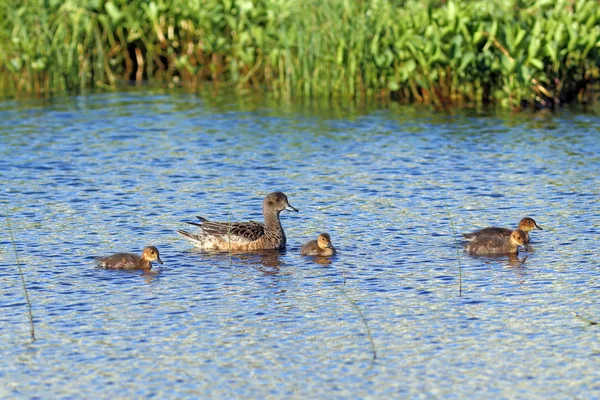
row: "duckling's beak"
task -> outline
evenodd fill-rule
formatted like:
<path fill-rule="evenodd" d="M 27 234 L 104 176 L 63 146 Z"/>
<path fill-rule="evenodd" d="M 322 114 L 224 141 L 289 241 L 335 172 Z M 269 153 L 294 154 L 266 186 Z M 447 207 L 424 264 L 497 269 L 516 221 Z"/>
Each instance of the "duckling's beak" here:
<path fill-rule="evenodd" d="M 299 212 L 299 210 L 292 206 L 288 203 L 285 209 L 286 210 L 290 211 Z"/>
<path fill-rule="evenodd" d="M 157 256 L 157 257 L 156 261 L 162 265 L 163 265 L 163 263 L 161 259 L 160 260 L 160 256 Z"/>
<path fill-rule="evenodd" d="M 331 243 L 327 243 L 326 246 L 328 248 L 333 248 L 332 244 Z"/>
<path fill-rule="evenodd" d="M 543 230 L 539 225 L 538 226 L 536 222 L 534 228 L 534 229 Z"/>

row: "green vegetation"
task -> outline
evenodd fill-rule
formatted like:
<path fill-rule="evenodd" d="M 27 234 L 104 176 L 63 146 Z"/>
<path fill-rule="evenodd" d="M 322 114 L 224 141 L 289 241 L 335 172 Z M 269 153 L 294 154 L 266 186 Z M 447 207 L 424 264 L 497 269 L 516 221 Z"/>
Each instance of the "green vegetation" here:
<path fill-rule="evenodd" d="M 0 91 L 7 93 L 34 93 L 45 96 L 58 91 L 73 92 L 96 88 L 116 88 L 119 82 L 131 80 L 182 84 L 195 89 L 207 81 L 235 85 L 239 88 L 264 88 L 281 97 L 323 97 L 378 98 L 420 102 L 442 106 L 492 102 L 507 107 L 518 107 L 527 104 L 550 107 L 560 102 L 592 100 L 598 88 L 600 57 L 600 8 L 597 0 L 405 0 L 22 0 L 0 0 Z"/>

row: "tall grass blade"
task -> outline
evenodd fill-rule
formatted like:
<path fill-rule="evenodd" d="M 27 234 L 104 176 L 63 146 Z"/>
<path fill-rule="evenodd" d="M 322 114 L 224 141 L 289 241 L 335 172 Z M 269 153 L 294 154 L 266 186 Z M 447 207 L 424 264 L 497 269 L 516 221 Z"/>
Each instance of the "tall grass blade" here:
<path fill-rule="evenodd" d="M 228 247 L 229 257 L 229 261 L 230 267 L 232 264 L 232 253 L 231 236 L 232 238 L 231 232 L 232 226 L 231 217 L 231 213 L 232 212 L 228 211 Z"/>
<path fill-rule="evenodd" d="M 30 326 L 30 334 L 32 341 L 36 341 L 35 334 L 34 325 L 32 312 L 32 308 L 26 285 L 24 276 L 19 258 L 18 253 L 11 226 L 10 221 L 8 217 L 6 217 L 6 221 L 7 229 L 9 233 L 15 255 L 15 258 L 19 273 L 27 304 L 28 304 L 28 310 Z"/>
<path fill-rule="evenodd" d="M 531 106 L 551 108 L 569 102 L 593 102 L 600 88 L 600 8 L 597 0 L 564 1 L 560 0 L 526 1 L 512 0 L 375 0 L 371 1 L 331 0 L 265 0 L 243 1 L 205 0 L 192 2 L 185 0 L 160 1 L 142 0 L 79 1 L 3 0 L 0 4 L 0 93 L 51 96 L 55 93 L 118 88 L 118 82 L 181 85 L 198 91 L 208 80 L 218 87 L 224 84 L 242 91 L 265 88 L 282 99 L 311 98 L 420 102 L 444 109 L 453 106 L 492 104 L 515 109 Z"/>
<path fill-rule="evenodd" d="M 372 359 L 375 360 L 377 359 L 377 352 L 375 344 L 371 332 L 370 327 L 366 318 L 363 312 L 354 299 L 349 296 L 346 290 L 345 280 L 340 290 L 345 298 L 349 301 L 352 306 L 357 312 L 362 322 L 365 327 L 371 348 L 372 354 Z"/>

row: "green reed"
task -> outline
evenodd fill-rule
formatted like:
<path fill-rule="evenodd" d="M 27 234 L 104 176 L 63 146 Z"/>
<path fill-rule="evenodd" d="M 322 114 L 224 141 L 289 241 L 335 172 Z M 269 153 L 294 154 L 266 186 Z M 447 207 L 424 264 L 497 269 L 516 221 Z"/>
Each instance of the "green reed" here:
<path fill-rule="evenodd" d="M 267 89 L 282 98 L 307 97 L 375 98 L 422 102 L 442 107 L 470 104 L 494 103 L 506 107 L 519 107 L 529 104 L 549 107 L 574 100 L 595 101 L 600 73 L 600 9 L 596 0 L 280 0 L 93 0 L 85 2 L 70 0 L 3 0 L 0 5 L 0 47 L 4 53 L 0 59 L 0 91 L 12 93 L 35 93 L 46 96 L 59 91 L 76 92 L 96 88 L 115 88 L 123 80 L 176 83 L 195 89 L 206 81 L 231 84 L 241 88 Z"/>
<path fill-rule="evenodd" d="M 444 207 L 449 219 L 451 225 L 453 240 L 457 255 L 458 272 L 459 284 L 459 297 L 462 297 L 462 270 L 460 254 L 460 245 L 457 239 L 456 231 L 454 223 L 449 209 L 445 201 L 444 202 Z"/>
<path fill-rule="evenodd" d="M 15 255 L 15 258 L 22 285 L 24 292 L 25 297 L 28 307 L 28 311 L 30 326 L 30 334 L 32 341 L 36 341 L 35 336 L 34 324 L 33 319 L 32 308 L 28 293 L 24 276 L 19 258 L 18 253 L 11 226 L 10 221 L 8 217 L 6 217 L 6 223 L 7 229 L 9 233 Z"/>
<path fill-rule="evenodd" d="M 372 355 L 372 359 L 375 360 L 377 359 L 377 351 L 370 327 L 365 315 L 355 300 L 351 298 L 346 289 L 346 271 L 345 266 L 342 265 L 342 285 L 338 288 L 343 295 L 357 312 L 363 325 L 364 325 L 371 348 Z"/>
<path fill-rule="evenodd" d="M 228 240 L 228 246 L 229 262 L 230 267 L 232 264 L 232 257 L 231 234 L 232 227 L 231 216 L 231 211 L 228 211 L 228 228 L 227 232 Z"/>
<path fill-rule="evenodd" d="M 367 320 L 363 312 L 354 299 L 350 297 L 346 290 L 345 278 L 344 283 L 340 289 L 339 289 L 347 300 L 349 301 L 352 306 L 357 312 L 359 316 L 362 323 L 365 327 L 368 339 L 371 347 L 372 357 L 373 361 L 377 359 L 377 351 L 373 337 Z"/>

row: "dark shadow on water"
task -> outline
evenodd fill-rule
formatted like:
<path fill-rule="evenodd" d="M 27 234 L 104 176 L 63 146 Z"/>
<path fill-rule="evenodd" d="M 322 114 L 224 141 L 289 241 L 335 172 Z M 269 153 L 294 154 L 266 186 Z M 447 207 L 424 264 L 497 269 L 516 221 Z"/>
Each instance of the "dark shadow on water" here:
<path fill-rule="evenodd" d="M 515 267 L 519 267 L 523 265 L 526 261 L 528 257 L 527 255 L 520 257 L 516 254 L 501 254 L 479 255 L 467 253 L 471 257 L 477 259 L 485 260 L 486 264 L 496 264 L 499 262 L 508 266 Z"/>
<path fill-rule="evenodd" d="M 316 256 L 305 256 L 304 258 L 308 261 L 312 263 L 315 263 L 324 266 L 330 266 L 332 263 L 332 257 Z"/>
<path fill-rule="evenodd" d="M 284 264 L 281 258 L 287 252 L 284 250 L 260 250 L 249 252 L 233 252 L 231 253 L 225 252 L 205 251 L 197 249 L 193 249 L 188 252 L 190 252 L 204 260 L 221 265 L 240 266 L 267 267 L 277 269 Z M 268 274 L 273 274 L 278 272 L 271 272 Z"/>

